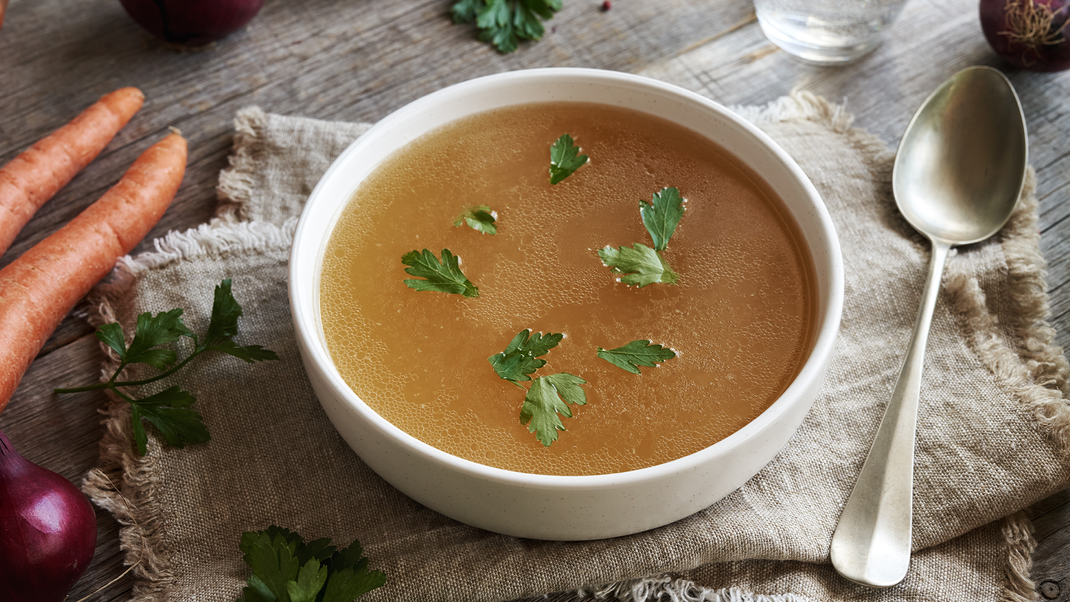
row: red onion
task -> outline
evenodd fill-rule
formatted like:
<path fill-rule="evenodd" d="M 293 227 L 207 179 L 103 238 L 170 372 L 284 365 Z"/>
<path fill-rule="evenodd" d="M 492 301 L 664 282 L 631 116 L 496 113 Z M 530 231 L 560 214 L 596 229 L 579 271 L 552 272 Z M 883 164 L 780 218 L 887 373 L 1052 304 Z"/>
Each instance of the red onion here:
<path fill-rule="evenodd" d="M 133 20 L 154 35 L 172 44 L 191 47 L 202 46 L 220 39 L 246 25 L 261 9 L 264 0 L 119 0 Z"/>
<path fill-rule="evenodd" d="M 95 514 L 87 499 L 73 484 L 57 474 L 27 461 L 15 451 L 6 437 L 0 431 L 0 600 L 7 602 L 61 602 L 89 565 L 95 548 L 97 531 Z"/>
<path fill-rule="evenodd" d="M 1070 33 L 1070 0 L 980 0 L 980 15 L 983 32 L 993 49 L 1016 67 L 1032 71 L 1047 72 L 1061 71 L 1070 68 L 1070 42 L 1067 37 Z"/>

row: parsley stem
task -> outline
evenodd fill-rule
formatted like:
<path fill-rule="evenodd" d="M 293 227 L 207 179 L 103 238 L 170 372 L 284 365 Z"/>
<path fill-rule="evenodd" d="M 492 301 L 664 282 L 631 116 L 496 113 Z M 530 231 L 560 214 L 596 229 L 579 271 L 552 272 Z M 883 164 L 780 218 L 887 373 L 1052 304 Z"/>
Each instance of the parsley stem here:
<path fill-rule="evenodd" d="M 54 393 L 61 394 L 92 391 L 106 389 L 111 389 L 119 394 L 116 387 L 123 386 L 138 386 L 152 383 L 167 377 L 176 372 L 206 349 L 202 347 L 195 350 L 188 356 L 170 369 L 155 376 L 150 378 L 134 381 L 115 381 L 124 366 L 121 365 L 108 382 L 94 384 L 80 387 L 70 388 L 60 388 L 54 389 Z"/>

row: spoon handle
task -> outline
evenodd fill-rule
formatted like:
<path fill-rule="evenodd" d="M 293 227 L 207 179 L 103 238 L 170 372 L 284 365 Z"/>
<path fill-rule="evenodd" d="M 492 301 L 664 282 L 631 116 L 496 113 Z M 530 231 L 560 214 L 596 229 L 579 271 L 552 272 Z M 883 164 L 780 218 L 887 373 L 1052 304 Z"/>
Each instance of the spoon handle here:
<path fill-rule="evenodd" d="M 911 546 L 912 494 L 915 432 L 926 344 L 940 286 L 943 268 L 951 246 L 946 242 L 934 241 L 928 276 L 908 350 L 895 387 L 869 452 L 842 513 L 832 539 L 830 553 L 833 565 L 842 576 L 859 584 L 880 588 L 893 586 L 904 578 L 909 567 Z"/>

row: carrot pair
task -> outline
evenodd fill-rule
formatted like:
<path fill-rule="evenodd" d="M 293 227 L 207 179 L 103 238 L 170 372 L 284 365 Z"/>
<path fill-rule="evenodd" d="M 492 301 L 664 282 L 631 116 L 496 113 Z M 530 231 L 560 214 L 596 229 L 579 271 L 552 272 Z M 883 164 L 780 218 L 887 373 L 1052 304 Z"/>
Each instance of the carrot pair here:
<path fill-rule="evenodd" d="M 116 185 L 64 227 L 52 234 L 0 271 L 0 412 L 6 405 L 27 367 L 71 308 L 132 249 L 155 226 L 175 196 L 184 174 L 187 154 L 186 140 L 178 134 L 171 134 L 145 151 Z M 126 88 L 107 95 L 61 129 L 41 141 L 0 170 L 0 253 L 4 251 L 33 213 L 97 155 L 140 106 L 144 97 L 136 88 Z"/>

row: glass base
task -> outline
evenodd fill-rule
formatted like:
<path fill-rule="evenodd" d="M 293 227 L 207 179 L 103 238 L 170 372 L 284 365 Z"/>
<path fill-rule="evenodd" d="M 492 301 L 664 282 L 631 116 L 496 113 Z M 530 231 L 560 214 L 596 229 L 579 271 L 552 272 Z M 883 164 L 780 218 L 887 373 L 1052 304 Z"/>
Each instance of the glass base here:
<path fill-rule="evenodd" d="M 851 43 L 845 43 L 841 40 L 828 44 L 802 40 L 786 34 L 761 18 L 757 20 L 763 32 L 768 39 L 783 50 L 807 62 L 820 65 L 831 66 L 849 63 L 859 59 L 871 53 L 880 45 L 881 36 L 877 34 L 865 39 Z"/>

